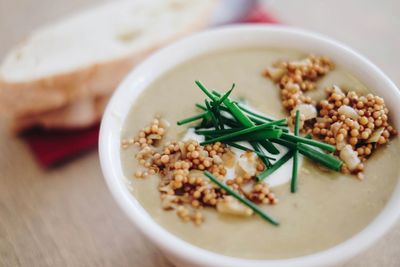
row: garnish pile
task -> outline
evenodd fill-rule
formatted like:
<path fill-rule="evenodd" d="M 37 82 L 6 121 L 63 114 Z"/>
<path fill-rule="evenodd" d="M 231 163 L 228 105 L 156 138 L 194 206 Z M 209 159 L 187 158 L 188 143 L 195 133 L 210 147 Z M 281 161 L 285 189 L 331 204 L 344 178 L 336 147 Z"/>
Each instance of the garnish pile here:
<path fill-rule="evenodd" d="M 229 146 L 247 151 L 252 150 L 264 164 L 263 171 L 256 175 L 256 179 L 261 182 L 280 167 L 286 162 L 293 157 L 293 167 L 291 185 L 291 192 L 296 192 L 297 186 L 298 154 L 300 153 L 311 160 L 335 171 L 340 171 L 342 162 L 334 156 L 321 151 L 322 149 L 330 153 L 336 150 L 335 146 L 314 140 L 310 136 L 302 137 L 299 134 L 300 112 L 296 113 L 294 134 L 290 133 L 286 119 L 274 120 L 263 115 L 252 111 L 244 105 L 230 98 L 234 86 L 224 94 L 214 91 L 209 91 L 201 82 L 196 81 L 197 86 L 201 89 L 208 98 L 204 102 L 205 105 L 197 104 L 196 106 L 203 110 L 203 113 L 178 121 L 177 124 L 180 125 L 200 120 L 199 124 L 195 126 L 195 133 L 205 136 L 205 141 L 199 144 L 204 145 L 221 142 Z M 236 192 L 225 185 L 223 181 L 219 180 L 206 170 L 205 175 L 213 182 L 253 210 L 264 218 L 267 217 L 263 211 L 255 208 L 253 203 L 241 197 Z M 284 146 L 288 148 L 288 152 L 281 156 L 276 144 Z M 251 149 L 238 143 L 239 142 L 246 142 L 252 147 Z"/>
<path fill-rule="evenodd" d="M 142 129 L 135 138 L 126 139 L 122 140 L 122 148 L 127 149 L 132 145 L 140 149 L 135 157 L 141 167 L 134 174 L 136 178 L 142 179 L 158 173 L 159 182 L 158 189 L 160 193 L 162 208 L 166 210 L 175 210 L 177 215 L 184 221 L 192 221 L 197 225 L 201 224 L 204 220 L 201 212 L 203 208 L 214 208 L 220 213 L 246 217 L 252 216 L 254 210 L 261 213 L 257 205 L 265 204 L 274 205 L 279 201 L 266 183 L 257 183 L 255 177 L 246 172 L 235 172 L 235 176 L 220 187 L 211 181 L 222 182 L 227 174 L 227 167 L 232 166 L 236 159 L 234 154 L 226 145 L 219 142 L 202 147 L 196 140 L 164 142 L 165 134 L 169 125 L 162 119 L 157 116 L 149 126 Z M 258 162 L 252 152 L 246 152 L 244 160 L 257 165 L 257 171 L 263 171 L 262 161 Z M 263 213 L 262 216 L 273 224 L 277 224 L 276 220 Z M 240 203 L 241 202 L 252 205 L 252 209 Z"/>
<path fill-rule="evenodd" d="M 300 111 L 301 116 L 300 127 L 301 132 L 311 134 L 316 138 L 336 147 L 335 155 L 339 156 L 344 162 L 341 172 L 355 174 L 359 179 L 363 179 L 364 162 L 369 158 L 378 147 L 386 144 L 397 132 L 389 122 L 389 111 L 382 98 L 370 93 L 364 96 L 358 94 L 350 88 L 342 88 L 336 84 L 325 88 L 327 98 L 318 102 L 312 100 L 307 94 L 310 91 L 315 90 L 317 81 L 334 69 L 334 65 L 328 57 L 311 55 L 301 60 L 279 61 L 267 69 L 264 74 L 275 83 L 280 90 L 282 105 L 290 114 L 289 124 L 294 123 L 295 111 Z"/>

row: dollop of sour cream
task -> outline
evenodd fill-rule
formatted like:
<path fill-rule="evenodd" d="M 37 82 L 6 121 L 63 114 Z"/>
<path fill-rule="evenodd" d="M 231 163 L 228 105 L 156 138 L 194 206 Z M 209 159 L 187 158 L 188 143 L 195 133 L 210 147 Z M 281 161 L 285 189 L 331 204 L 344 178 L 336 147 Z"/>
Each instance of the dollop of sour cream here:
<path fill-rule="evenodd" d="M 292 174 L 293 158 L 289 160 L 274 172 L 266 178 L 263 182 L 267 183 L 271 187 L 276 187 L 290 182 Z M 200 143 L 204 141 L 204 136 L 196 134 L 194 128 L 188 128 L 183 138 L 183 141 L 194 140 Z M 288 150 L 286 147 L 276 144 L 277 149 L 280 151 L 280 155 L 270 155 L 275 158 L 276 158 L 275 162 L 281 158 L 282 156 L 286 154 Z M 241 159 L 241 156 L 246 152 L 233 147 L 229 147 L 235 155 L 237 160 Z M 233 168 L 227 168 L 226 179 L 233 179 L 235 175 L 235 171 L 233 166 Z M 303 156 L 299 155 L 299 160 L 298 162 L 300 168 L 303 161 Z M 244 142 L 240 142 L 239 144 L 246 147 L 251 148 L 248 144 Z"/>

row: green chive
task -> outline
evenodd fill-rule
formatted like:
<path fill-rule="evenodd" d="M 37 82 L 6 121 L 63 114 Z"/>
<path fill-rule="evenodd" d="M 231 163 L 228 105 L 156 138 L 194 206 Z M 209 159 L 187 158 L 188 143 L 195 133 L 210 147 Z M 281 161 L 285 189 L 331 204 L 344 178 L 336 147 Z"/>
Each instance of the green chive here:
<path fill-rule="evenodd" d="M 300 153 L 309 158 L 315 161 L 328 168 L 336 171 L 340 171 L 343 162 L 335 157 L 329 154 L 326 154 L 318 151 L 307 145 L 300 143 L 298 143 L 298 148 Z"/>
<path fill-rule="evenodd" d="M 256 152 L 261 153 L 262 155 L 266 155 L 265 154 L 261 148 L 259 144 L 259 143 L 252 141 L 249 142 L 250 144 Z M 265 156 L 260 158 L 262 162 L 263 162 L 265 166 L 269 167 L 271 166 L 271 162 L 269 161 L 268 157 Z"/>
<path fill-rule="evenodd" d="M 236 132 L 247 128 L 228 128 L 230 129 L 212 130 L 196 130 L 195 133 L 201 135 L 217 136 L 224 135 L 230 133 Z"/>
<path fill-rule="evenodd" d="M 204 129 L 215 128 L 211 121 L 211 118 L 208 119 L 210 120 L 203 120 L 202 123 L 196 126 L 195 125 L 195 129 L 200 130 L 200 129 Z M 224 124 L 224 126 L 227 126 L 233 128 L 239 128 L 240 126 L 235 120 L 224 117 L 221 117 L 222 120 Z"/>
<path fill-rule="evenodd" d="M 292 171 L 291 188 L 291 192 L 294 193 L 297 191 L 297 186 L 298 166 L 298 161 L 299 153 L 297 147 L 295 148 L 293 155 L 293 164 Z M 298 109 L 296 112 L 294 130 L 294 134 L 297 136 L 299 136 L 300 118 L 300 113 Z"/>
<path fill-rule="evenodd" d="M 275 121 L 268 123 L 266 123 L 261 125 L 248 127 L 236 132 L 239 135 L 247 133 L 249 133 L 265 129 L 274 129 L 273 125 L 274 126 L 280 123 L 280 121 L 284 121 L 286 119 L 283 119 L 279 121 Z M 233 132 L 232 134 L 234 134 Z"/>
<path fill-rule="evenodd" d="M 240 124 L 236 121 L 233 119 L 222 116 L 221 117 L 221 118 L 224 124 L 228 126 L 233 128 L 237 128 L 240 127 Z"/>
<path fill-rule="evenodd" d="M 196 103 L 195 106 L 200 109 L 204 111 L 208 110 L 207 109 L 206 107 L 198 103 Z"/>
<path fill-rule="evenodd" d="M 263 140 L 259 141 L 261 145 L 262 146 L 270 153 L 274 155 L 276 155 L 280 153 L 280 151 L 268 140 Z M 283 132 L 282 128 L 281 130 L 280 128 L 279 131 Z M 254 135 L 253 138 L 255 137 Z"/>
<path fill-rule="evenodd" d="M 205 113 L 200 113 L 200 114 L 189 117 L 185 119 L 181 120 L 177 122 L 177 125 L 181 125 L 189 123 L 197 120 L 202 119 L 206 116 L 208 112 L 203 112 Z"/>
<path fill-rule="evenodd" d="M 218 101 L 218 104 L 216 105 L 221 105 L 225 99 L 227 99 L 235 87 L 235 83 L 234 82 L 230 90 L 223 95 Z"/>
<path fill-rule="evenodd" d="M 230 118 L 227 117 L 222 114 L 219 114 L 221 117 L 222 122 L 226 125 L 232 127 L 237 127 L 239 126 L 237 122 L 234 119 Z M 196 103 L 195 106 L 205 111 L 208 109 L 204 106 L 200 104 Z M 231 112 L 227 108 L 223 106 L 219 106 L 220 109 L 227 112 Z"/>
<path fill-rule="evenodd" d="M 291 188 L 291 192 L 294 193 L 297 191 L 297 186 L 298 168 L 299 154 L 299 150 L 297 149 L 296 148 L 293 152 L 293 164 L 292 171 Z"/>
<path fill-rule="evenodd" d="M 247 115 L 251 121 L 255 124 L 260 125 L 266 123 L 272 122 L 273 121 L 272 119 L 264 118 L 260 115 L 260 117 L 256 117 L 248 113 Z M 287 124 L 285 123 L 283 123 L 278 126 L 285 132 L 289 132 L 289 130 L 287 128 Z M 196 103 L 195 106 L 205 111 L 208 109 L 204 106 L 200 104 Z M 219 106 L 220 110 L 222 110 L 226 112 L 231 112 L 224 106 Z M 220 94 L 213 91 L 213 93 L 217 96 L 221 95 Z M 223 115 L 220 116 L 224 117 Z"/>
<path fill-rule="evenodd" d="M 249 114 L 255 117 L 268 121 L 273 121 L 273 119 L 269 118 L 254 112 L 247 108 L 243 105 L 239 103 L 237 103 L 240 109 Z"/>
<path fill-rule="evenodd" d="M 221 115 L 220 106 L 218 105 L 219 106 L 214 106 L 213 108 L 216 115 L 217 119 L 219 123 L 220 129 L 224 129 L 225 128 L 224 125 L 223 119 Z"/>
<path fill-rule="evenodd" d="M 274 138 L 279 138 L 282 134 L 283 132 L 279 129 L 264 129 L 270 126 L 265 126 L 264 128 L 256 129 L 255 128 L 259 126 L 253 126 L 255 127 L 250 127 L 243 130 L 216 137 L 207 141 L 201 143 L 201 145 L 204 145 L 217 142 L 232 141 L 257 141 Z"/>
<path fill-rule="evenodd" d="M 300 114 L 299 110 L 296 110 L 295 118 L 294 133 L 297 136 L 299 136 L 300 118 Z"/>
<path fill-rule="evenodd" d="M 236 101 L 234 101 L 239 107 L 240 109 L 249 115 L 251 115 L 248 117 L 254 117 L 262 120 L 263 121 L 257 120 L 257 121 L 262 123 L 263 122 L 269 122 L 274 120 L 256 113 L 244 107 L 243 105 Z M 221 97 L 221 94 L 218 92 L 214 90 L 213 89 L 212 94 L 213 94 L 218 97 Z"/>
<path fill-rule="evenodd" d="M 272 142 L 275 143 L 282 145 L 291 149 L 295 149 L 297 146 L 297 148 L 301 154 L 302 154 L 313 161 L 315 161 L 328 168 L 337 171 L 339 171 L 343 162 L 334 156 L 319 151 L 310 146 L 300 143 L 295 143 L 281 139 L 271 139 Z"/>
<path fill-rule="evenodd" d="M 196 107 L 201 109 L 203 110 L 207 110 L 207 109 L 204 105 L 197 103 L 195 105 Z M 220 104 L 220 109 L 224 111 L 229 112 L 229 108 L 228 110 L 225 106 L 221 106 Z"/>
<path fill-rule="evenodd" d="M 282 135 L 282 139 L 293 142 L 298 143 L 296 142 L 301 143 L 309 145 L 320 148 L 327 151 L 331 152 L 335 152 L 336 151 L 336 147 L 328 144 L 311 139 L 308 139 L 303 137 L 287 134 L 289 133 L 283 133 Z"/>
<path fill-rule="evenodd" d="M 233 101 L 232 101 L 227 97 L 224 101 L 223 99 L 223 103 L 231 113 L 243 126 L 248 127 L 254 126 L 254 125 L 249 118 L 245 115 L 243 113 Z M 214 93 L 220 95 L 220 94 L 214 91 Z M 212 96 L 215 97 L 219 97 L 217 96 Z"/>
<path fill-rule="evenodd" d="M 271 142 L 278 144 L 279 144 L 286 147 L 291 149 L 295 149 L 296 147 L 296 143 L 295 143 L 281 139 L 271 139 Z"/>
<path fill-rule="evenodd" d="M 267 140 L 265 139 L 271 139 L 280 138 L 280 137 L 282 134 L 283 133 L 281 129 L 277 129 L 275 128 L 272 130 L 264 131 L 260 131 L 253 133 L 244 135 L 237 138 L 233 138 L 237 141 L 256 141 L 260 143 L 260 145 L 263 145 L 264 142 L 262 142 Z"/>
<path fill-rule="evenodd" d="M 220 126 L 214 113 L 209 103 L 209 101 L 205 100 L 205 105 L 206 103 L 207 110 L 210 115 L 212 122 L 215 128 L 219 129 L 220 127 Z"/>
<path fill-rule="evenodd" d="M 195 82 L 198 87 L 213 101 L 217 101 L 217 98 L 212 94 L 208 91 L 208 90 L 200 81 L 196 80 Z"/>
<path fill-rule="evenodd" d="M 226 99 L 224 102 L 224 103 L 230 111 L 232 114 L 243 126 L 248 127 L 254 126 L 254 123 L 240 110 L 236 104 Z"/>
<path fill-rule="evenodd" d="M 275 219 L 266 213 L 259 207 L 257 205 L 241 195 L 228 186 L 221 182 L 216 178 L 209 172 L 208 171 L 204 171 L 204 175 L 209 178 L 212 182 L 219 186 L 221 189 L 225 190 L 228 194 L 233 196 L 234 197 L 239 201 L 251 209 L 257 214 L 264 219 L 274 225 L 277 226 L 279 225 L 279 222 Z"/>
<path fill-rule="evenodd" d="M 273 121 L 272 119 L 268 118 L 250 111 L 250 110 L 244 108 L 244 107 L 242 108 L 238 102 L 234 101 L 231 101 L 234 103 L 238 105 L 241 110 L 245 112 L 250 119 L 251 120 L 255 123 L 260 124 L 267 123 Z M 211 93 L 218 97 L 221 97 L 221 94 L 214 90 L 213 92 Z M 227 112 L 227 108 L 223 107 L 225 112 L 226 110 Z"/>
<path fill-rule="evenodd" d="M 259 182 L 263 180 L 278 169 L 285 163 L 293 156 L 293 152 L 294 151 L 290 150 L 288 152 L 275 163 L 270 167 L 265 170 L 256 176 Z"/>

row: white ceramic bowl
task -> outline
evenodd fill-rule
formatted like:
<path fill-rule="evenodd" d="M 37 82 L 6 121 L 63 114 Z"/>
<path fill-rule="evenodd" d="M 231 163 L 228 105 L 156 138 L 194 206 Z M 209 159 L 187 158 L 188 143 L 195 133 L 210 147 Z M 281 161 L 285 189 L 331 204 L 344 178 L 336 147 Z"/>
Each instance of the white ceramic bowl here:
<path fill-rule="evenodd" d="M 377 94 L 383 97 L 390 110 L 393 122 L 397 129 L 400 129 L 400 94 L 393 82 L 380 70 L 368 60 L 351 49 L 333 40 L 317 34 L 302 30 L 280 26 L 263 26 L 237 26 L 222 28 L 200 33 L 175 43 L 157 52 L 133 70 L 115 92 L 105 112 L 101 126 L 99 150 L 102 169 L 108 185 L 115 199 L 131 220 L 149 240 L 162 250 L 168 259 L 178 266 L 185 266 L 264 267 L 329 266 L 337 264 L 349 259 L 369 246 L 385 233 L 395 223 L 400 213 L 400 187 L 398 183 L 388 203 L 377 217 L 362 231 L 343 243 L 326 250 L 313 254 L 295 258 L 278 260 L 252 260 L 235 258 L 217 254 L 192 245 L 173 235 L 157 224 L 128 190 L 121 166 L 120 153 L 120 132 L 129 109 L 143 90 L 158 77 L 168 70 L 192 58 L 215 51 L 233 48 L 258 46 L 267 47 L 284 47 L 312 53 L 326 55 L 332 58 L 336 64 L 348 70 Z"/>

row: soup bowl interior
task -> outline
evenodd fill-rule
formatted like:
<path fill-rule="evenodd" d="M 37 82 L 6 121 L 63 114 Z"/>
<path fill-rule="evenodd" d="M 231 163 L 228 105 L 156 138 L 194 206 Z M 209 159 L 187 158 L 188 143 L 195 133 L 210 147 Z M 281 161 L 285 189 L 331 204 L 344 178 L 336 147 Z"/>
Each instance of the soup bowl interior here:
<path fill-rule="evenodd" d="M 128 188 L 128 180 L 124 175 L 121 164 L 120 151 L 120 136 L 124 121 L 131 107 L 143 90 L 164 73 L 185 61 L 207 54 L 228 49 L 257 47 L 272 48 L 278 47 L 329 56 L 337 65 L 350 72 L 358 79 L 362 81 L 372 92 L 384 98 L 390 112 L 392 122 L 396 128 L 400 129 L 400 94 L 393 82 L 380 70 L 368 60 L 353 50 L 335 41 L 320 35 L 303 30 L 281 26 L 262 26 L 251 25 L 226 27 L 197 34 L 182 40 L 158 51 L 134 69 L 120 85 L 112 97 L 107 107 L 102 120 L 99 143 L 99 151 L 102 170 L 109 188 L 114 198 L 131 220 L 150 241 L 157 245 L 173 263 L 179 266 L 217 266 L 242 267 L 271 266 L 278 267 L 291 266 L 330 266 L 345 261 L 365 249 L 385 233 L 396 221 L 400 213 L 400 187 L 398 183 L 385 207 L 375 219 L 363 230 L 346 241 L 329 249 L 316 253 L 296 258 L 277 260 L 249 260 L 225 256 L 196 247 L 176 237 L 156 223 L 135 198 Z"/>

